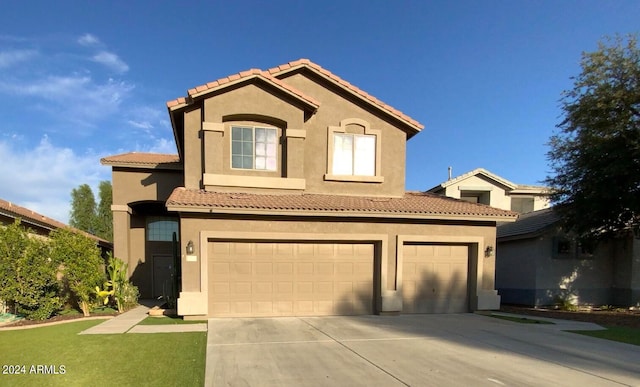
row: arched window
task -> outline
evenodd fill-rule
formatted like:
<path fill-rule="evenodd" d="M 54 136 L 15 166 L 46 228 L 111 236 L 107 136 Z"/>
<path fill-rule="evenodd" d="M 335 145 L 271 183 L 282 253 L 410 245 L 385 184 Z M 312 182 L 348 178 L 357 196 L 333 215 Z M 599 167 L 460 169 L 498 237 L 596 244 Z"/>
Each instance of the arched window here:
<path fill-rule="evenodd" d="M 161 217 L 153 216 L 147 218 L 147 241 L 173 241 L 173 234 L 174 232 L 179 240 L 179 223 L 177 219 L 169 217 Z"/>

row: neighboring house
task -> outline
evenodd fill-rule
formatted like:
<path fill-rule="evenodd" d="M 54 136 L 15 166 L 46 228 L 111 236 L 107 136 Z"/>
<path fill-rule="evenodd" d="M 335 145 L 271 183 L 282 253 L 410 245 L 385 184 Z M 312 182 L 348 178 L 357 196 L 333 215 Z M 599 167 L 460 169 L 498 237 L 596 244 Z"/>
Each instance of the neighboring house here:
<path fill-rule="evenodd" d="M 474 203 L 484 204 L 503 209 L 523 213 L 539 210 L 550 207 L 548 189 L 542 186 L 522 185 L 513 183 L 482 168 L 479 168 L 454 178 L 450 178 L 446 181 L 432 188 L 428 192 L 436 193 Z"/>
<path fill-rule="evenodd" d="M 596 245 L 592 243 L 583 244 L 561 230 L 559 216 L 550 208 L 522 215 L 516 222 L 498 226 L 496 260 L 496 285 L 503 303 L 537 306 L 551 305 L 566 301 L 576 304 L 587 305 L 610 305 L 625 306 L 636 305 L 640 300 L 640 240 L 630 235 Z"/>
<path fill-rule="evenodd" d="M 0 199 L 0 227 L 13 224 L 18 219 L 21 225 L 28 230 L 32 235 L 36 235 L 43 238 L 47 238 L 52 231 L 61 228 L 67 228 L 75 232 L 81 233 L 93 239 L 101 250 L 103 257 L 106 257 L 107 253 L 112 251 L 113 247 L 112 243 L 85 232 L 71 227 L 65 224 L 8 201 Z M 7 307 L 4 301 L 0 300 L 0 313 L 4 313 Z"/>
<path fill-rule="evenodd" d="M 423 125 L 316 64 L 304 59 L 263 71 L 252 69 L 188 90 L 188 96 L 167 103 L 179 155 L 130 153 L 103 158 L 102 163 L 113 167 L 113 201 L 115 254 L 129 263 L 131 274 L 143 297 L 167 295 L 167 281 L 179 278 L 178 313 L 188 318 L 250 316 L 343 315 L 389 313 L 462 312 L 500 307 L 494 283 L 495 222 L 514 221 L 515 213 L 426 193 L 405 192 L 405 142 L 420 131 Z"/>
<path fill-rule="evenodd" d="M 16 220 L 20 220 L 21 225 L 34 234 L 46 237 L 54 230 L 61 228 L 67 228 L 75 232 L 80 233 L 94 240 L 104 256 L 113 250 L 113 243 L 83 231 L 76 229 L 58 221 L 35 212 L 31 210 L 8 201 L 0 199 L 0 226 L 5 225 L 13 224 Z"/>

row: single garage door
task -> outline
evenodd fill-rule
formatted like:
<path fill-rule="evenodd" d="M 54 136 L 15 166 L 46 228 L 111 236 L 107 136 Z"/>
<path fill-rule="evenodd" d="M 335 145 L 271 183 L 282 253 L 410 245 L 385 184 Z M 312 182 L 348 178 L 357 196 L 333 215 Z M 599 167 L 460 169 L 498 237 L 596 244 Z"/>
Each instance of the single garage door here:
<path fill-rule="evenodd" d="M 344 315 L 372 314 L 374 296 L 374 244 L 267 242 L 209 242 L 208 249 L 209 315 L 215 317 L 297 316 Z"/>
<path fill-rule="evenodd" d="M 421 244 L 404 244 L 403 249 L 403 313 L 457 313 L 468 312 L 468 273 L 469 245 Z"/>

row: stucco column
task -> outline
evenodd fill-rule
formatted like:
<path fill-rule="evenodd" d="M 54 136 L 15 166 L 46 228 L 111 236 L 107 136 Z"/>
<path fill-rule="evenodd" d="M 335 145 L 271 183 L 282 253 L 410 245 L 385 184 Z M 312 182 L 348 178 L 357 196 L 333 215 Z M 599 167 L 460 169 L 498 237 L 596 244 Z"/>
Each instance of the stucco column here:
<path fill-rule="evenodd" d="M 285 130 L 286 142 L 286 165 L 287 170 L 283 172 L 283 177 L 292 178 L 304 178 L 304 143 L 306 136 L 306 130 L 296 129 L 288 129 Z"/>
<path fill-rule="evenodd" d="M 224 123 L 208 122 L 202 122 L 202 134 L 204 138 L 204 149 L 209 151 L 204 151 L 204 174 L 221 174 L 223 169 L 223 151 L 210 151 L 213 150 L 223 150 Z"/>
<path fill-rule="evenodd" d="M 128 263 L 129 271 L 136 267 L 136 264 L 129 261 L 130 257 L 129 250 L 129 231 L 130 227 L 132 210 L 128 205 L 112 205 L 111 208 L 113 216 L 113 233 L 114 257 L 118 258 Z M 133 273 L 128 273 L 129 277 Z"/>

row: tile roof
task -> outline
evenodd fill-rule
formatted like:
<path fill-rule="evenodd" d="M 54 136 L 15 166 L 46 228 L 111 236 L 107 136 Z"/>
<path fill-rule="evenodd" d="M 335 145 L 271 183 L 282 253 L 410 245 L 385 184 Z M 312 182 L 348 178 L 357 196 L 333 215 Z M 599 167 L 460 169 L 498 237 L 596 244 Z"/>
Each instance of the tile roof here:
<path fill-rule="evenodd" d="M 122 166 L 132 167 L 168 169 L 181 169 L 182 165 L 177 154 L 144 153 L 133 152 L 104 157 L 100 161 L 103 165 Z"/>
<path fill-rule="evenodd" d="M 495 174 L 494 174 L 483 168 L 476 168 L 476 169 L 446 181 L 428 190 L 430 192 L 434 192 L 447 187 L 473 176 L 479 175 L 483 175 L 503 185 L 512 189 L 515 189 L 518 185 L 507 180 Z"/>
<path fill-rule="evenodd" d="M 408 124 L 417 132 L 424 128 L 422 124 L 405 114 L 348 82 L 338 76 L 307 59 L 299 59 L 264 71 L 259 69 L 252 69 L 244 71 L 192 88 L 188 90 L 188 96 L 175 99 L 167 102 L 167 107 L 172 110 L 187 106 L 189 99 L 252 78 L 259 77 L 305 101 L 316 109 L 320 106 L 319 102 L 281 80 L 277 77 L 303 67 L 310 69 L 318 74 L 380 109 Z"/>
<path fill-rule="evenodd" d="M 497 227 L 497 239 L 518 239 L 533 236 L 543 231 L 548 227 L 558 222 L 560 218 L 553 208 L 548 208 L 546 209 L 540 210 L 520 215 L 518 219 L 514 222 L 506 224 L 502 224 Z"/>
<path fill-rule="evenodd" d="M 354 85 L 350 83 L 308 59 L 303 58 L 271 68 L 267 72 L 277 77 L 295 70 L 302 67 L 305 67 L 313 70 L 317 73 L 341 86 L 392 115 L 410 124 L 417 132 L 425 127 L 421 123 L 380 100 Z"/>
<path fill-rule="evenodd" d="M 290 194 L 286 195 L 214 192 L 199 190 L 190 190 L 180 187 L 175 189 L 166 204 L 169 210 L 198 212 L 216 210 L 222 212 L 229 212 L 310 215 L 328 216 L 347 215 L 402 217 L 407 216 L 434 219 L 452 218 L 463 219 L 486 219 L 508 221 L 514 220 L 517 216 L 516 212 L 507 211 L 483 205 L 474 204 L 463 201 L 429 193 L 407 192 L 402 198 L 348 196 L 319 194 Z"/>
<path fill-rule="evenodd" d="M 254 78 L 258 78 L 268 82 L 302 100 L 316 110 L 320 105 L 318 101 L 273 76 L 268 72 L 257 69 L 251 69 L 221 78 L 203 85 L 197 86 L 188 90 L 188 97 L 183 97 L 166 102 L 169 109 L 175 109 L 187 104 L 189 98 L 197 97 L 246 80 Z"/>
<path fill-rule="evenodd" d="M 0 213 L 15 219 L 19 218 L 23 224 L 28 223 L 33 225 L 51 230 L 62 228 L 67 228 L 75 232 L 83 234 L 97 241 L 102 245 L 111 245 L 111 242 L 108 241 L 78 229 L 69 226 L 63 223 L 43 215 L 26 208 L 0 198 Z"/>

